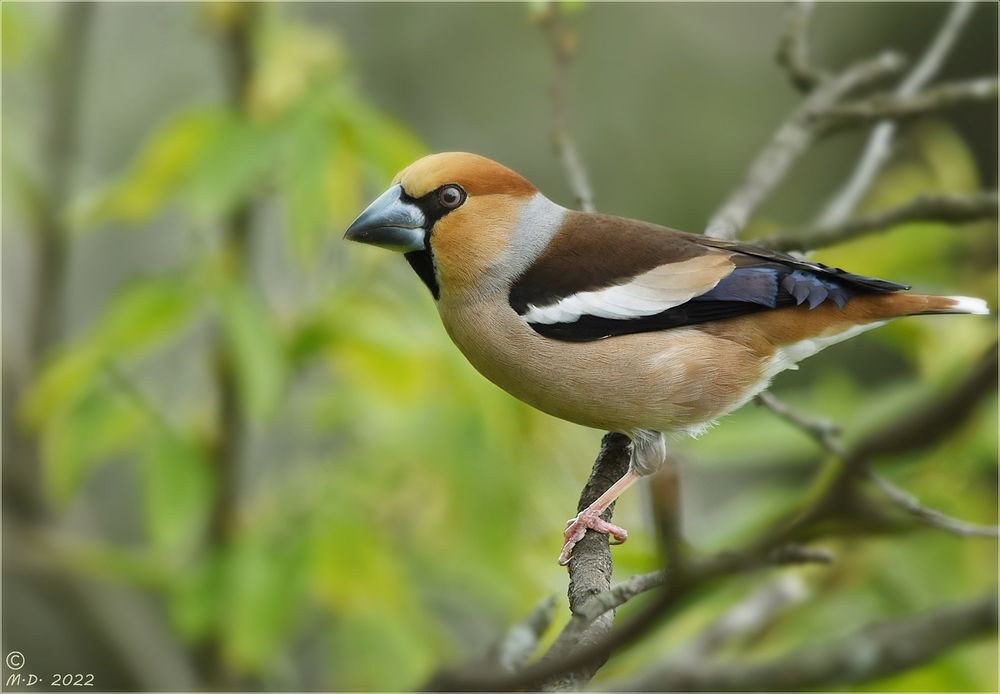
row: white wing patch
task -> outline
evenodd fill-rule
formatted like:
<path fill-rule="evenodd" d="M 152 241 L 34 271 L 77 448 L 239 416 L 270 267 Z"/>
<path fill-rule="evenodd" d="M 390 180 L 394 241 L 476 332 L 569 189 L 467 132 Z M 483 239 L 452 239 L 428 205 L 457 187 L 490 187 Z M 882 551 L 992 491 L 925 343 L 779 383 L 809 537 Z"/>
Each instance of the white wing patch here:
<path fill-rule="evenodd" d="M 610 319 L 625 320 L 654 315 L 684 303 L 713 289 L 721 280 L 732 272 L 734 266 L 726 254 L 708 254 L 679 262 L 662 265 L 637 276 L 625 283 L 596 290 L 576 293 L 544 306 L 529 304 L 523 317 L 527 322 L 537 324 L 571 323 L 586 315 Z"/>

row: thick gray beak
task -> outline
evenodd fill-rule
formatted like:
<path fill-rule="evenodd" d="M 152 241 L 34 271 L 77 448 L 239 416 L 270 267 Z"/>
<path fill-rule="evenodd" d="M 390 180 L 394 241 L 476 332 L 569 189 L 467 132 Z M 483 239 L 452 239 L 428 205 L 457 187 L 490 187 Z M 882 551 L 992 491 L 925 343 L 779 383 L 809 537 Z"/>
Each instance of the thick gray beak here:
<path fill-rule="evenodd" d="M 395 184 L 368 206 L 353 222 L 344 235 L 345 239 L 378 246 L 404 253 L 425 249 L 425 217 L 421 210 L 414 204 L 403 199 L 403 188 Z"/>

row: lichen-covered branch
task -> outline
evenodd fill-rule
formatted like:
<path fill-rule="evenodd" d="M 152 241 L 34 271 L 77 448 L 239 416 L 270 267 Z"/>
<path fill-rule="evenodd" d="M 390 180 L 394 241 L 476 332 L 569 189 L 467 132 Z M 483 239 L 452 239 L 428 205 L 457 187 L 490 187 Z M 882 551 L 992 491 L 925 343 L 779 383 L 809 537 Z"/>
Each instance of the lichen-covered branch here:
<path fill-rule="evenodd" d="M 826 550 L 807 546 L 790 544 L 757 554 L 749 553 L 725 553 L 715 557 L 692 559 L 688 570 L 704 578 L 720 575 L 734 574 L 766 567 L 816 563 L 827 564 L 834 559 Z M 606 591 L 594 595 L 577 611 L 566 629 L 580 628 L 576 624 L 586 624 L 607 612 L 623 605 L 638 595 L 662 586 L 666 583 L 667 573 L 664 569 L 633 576 L 617 584 Z"/>
<path fill-rule="evenodd" d="M 610 589 L 613 566 L 607 535 L 589 531 L 575 547 L 569 565 L 570 579 L 568 593 L 570 609 L 574 616 L 572 623 L 578 623 L 576 615 L 586 609 L 591 598 Z M 630 458 L 630 441 L 622 434 L 608 433 L 603 437 L 601 450 L 596 460 L 590 477 L 581 494 L 577 510 L 581 512 L 627 472 Z M 563 631 L 545 656 L 549 660 L 562 658 L 573 649 L 602 641 L 612 629 L 613 613 L 605 609 L 602 614 L 585 622 L 582 628 Z M 580 690 L 605 662 L 606 658 L 596 658 L 592 662 L 572 671 L 555 676 L 542 683 L 542 688 L 549 690 Z M 614 503 L 601 515 L 606 520 L 611 520 L 614 508 Z"/>
<path fill-rule="evenodd" d="M 982 191 L 968 194 L 922 195 L 900 206 L 835 223 L 826 224 L 802 230 L 791 230 L 757 241 L 761 245 L 783 251 L 804 251 L 822 248 L 852 240 L 868 234 L 880 232 L 906 222 L 940 222 L 956 224 L 997 218 L 998 209 L 997 191 Z"/>

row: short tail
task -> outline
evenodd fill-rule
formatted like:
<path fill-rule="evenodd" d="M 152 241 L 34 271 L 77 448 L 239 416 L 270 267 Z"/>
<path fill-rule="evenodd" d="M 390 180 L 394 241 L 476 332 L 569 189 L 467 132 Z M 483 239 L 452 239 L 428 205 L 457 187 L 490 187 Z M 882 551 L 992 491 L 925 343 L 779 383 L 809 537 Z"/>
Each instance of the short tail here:
<path fill-rule="evenodd" d="M 987 303 L 983 299 L 963 296 L 942 296 L 911 294 L 901 294 L 881 295 L 883 306 L 891 311 L 893 316 L 947 314 L 971 314 L 986 315 L 990 313 Z"/>

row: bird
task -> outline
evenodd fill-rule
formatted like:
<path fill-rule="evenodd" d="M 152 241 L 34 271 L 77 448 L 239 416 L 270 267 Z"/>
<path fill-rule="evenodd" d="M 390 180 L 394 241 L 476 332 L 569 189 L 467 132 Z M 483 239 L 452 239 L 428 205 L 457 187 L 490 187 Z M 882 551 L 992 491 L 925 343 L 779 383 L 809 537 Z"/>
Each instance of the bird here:
<path fill-rule="evenodd" d="M 626 541 L 628 532 L 600 516 L 632 484 L 666 465 L 668 440 L 685 435 L 697 436 L 763 391 L 776 375 L 824 348 L 903 316 L 934 314 L 989 314 L 985 300 L 970 297 L 909 294 L 907 285 L 852 273 L 755 245 L 682 232 L 645 221 L 569 209 L 550 200 L 520 174 L 486 157 L 461 151 L 430 154 L 405 167 L 347 229 L 344 238 L 400 252 L 430 292 L 449 337 L 480 374 L 515 397 L 547 414 L 585 426 L 624 434 L 631 440 L 629 470 L 592 504 L 566 523 L 559 563 L 569 563 L 574 545 L 591 529 L 618 543 Z"/>

